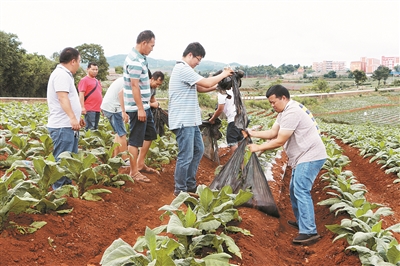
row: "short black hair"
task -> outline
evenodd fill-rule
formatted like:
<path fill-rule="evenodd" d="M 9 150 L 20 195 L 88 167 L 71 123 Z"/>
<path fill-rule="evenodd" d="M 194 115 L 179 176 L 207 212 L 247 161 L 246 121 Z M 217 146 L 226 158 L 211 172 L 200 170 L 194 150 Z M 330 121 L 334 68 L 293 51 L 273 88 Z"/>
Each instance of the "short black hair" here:
<path fill-rule="evenodd" d="M 290 99 L 290 95 L 288 89 L 283 86 L 279 84 L 277 85 L 272 86 L 267 90 L 266 95 L 267 99 L 268 98 L 272 95 L 275 95 L 275 97 L 281 99 L 283 95 L 284 96 L 288 99 Z"/>
<path fill-rule="evenodd" d="M 206 53 L 204 48 L 201 44 L 197 42 L 192 42 L 194 43 L 190 43 L 186 48 L 183 53 L 183 57 L 187 56 L 189 53 L 193 53 L 191 54 L 196 57 L 196 56 L 200 56 L 200 57 L 204 58 Z"/>
<path fill-rule="evenodd" d="M 98 66 L 98 64 L 94 62 L 89 62 L 87 67 L 88 69 L 92 66 Z"/>
<path fill-rule="evenodd" d="M 68 47 L 63 49 L 60 55 L 59 60 L 60 63 L 68 63 L 73 60 L 73 59 L 78 60 L 80 54 L 78 50 L 74 48 L 70 47 Z"/>
<path fill-rule="evenodd" d="M 136 43 L 139 44 L 143 42 L 143 41 L 148 42 L 150 42 L 152 38 L 156 38 L 155 37 L 154 33 L 150 30 L 147 30 L 143 31 L 138 35 Z"/>
<path fill-rule="evenodd" d="M 157 71 L 152 74 L 152 78 L 155 80 L 158 80 L 160 77 L 162 81 L 163 81 L 165 77 L 164 78 L 164 74 L 160 71 Z"/>

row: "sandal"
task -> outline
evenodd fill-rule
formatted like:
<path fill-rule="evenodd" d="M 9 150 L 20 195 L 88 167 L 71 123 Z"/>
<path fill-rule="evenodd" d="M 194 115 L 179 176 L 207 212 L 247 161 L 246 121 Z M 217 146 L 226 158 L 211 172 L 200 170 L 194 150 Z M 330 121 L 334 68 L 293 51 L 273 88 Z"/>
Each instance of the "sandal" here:
<path fill-rule="evenodd" d="M 139 172 L 136 173 L 136 174 L 132 176 L 132 179 L 136 181 L 139 181 L 149 183 L 152 181 L 150 179 L 143 175 Z"/>
<path fill-rule="evenodd" d="M 155 174 L 160 175 L 160 172 L 155 169 L 152 168 L 147 166 L 148 165 L 144 165 L 142 169 L 139 170 L 139 171 L 144 173 Z"/>

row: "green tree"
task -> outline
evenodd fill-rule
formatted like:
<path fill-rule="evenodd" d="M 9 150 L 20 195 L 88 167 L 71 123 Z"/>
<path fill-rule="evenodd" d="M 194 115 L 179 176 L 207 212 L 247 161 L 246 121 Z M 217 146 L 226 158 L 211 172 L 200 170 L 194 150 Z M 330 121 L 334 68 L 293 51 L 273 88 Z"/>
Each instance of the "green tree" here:
<path fill-rule="evenodd" d="M 313 89 L 316 89 L 320 91 L 327 91 L 329 90 L 328 83 L 327 81 L 321 78 L 318 79 L 313 81 Z"/>
<path fill-rule="evenodd" d="M 386 81 L 389 76 L 390 72 L 391 72 L 389 68 L 385 66 L 381 65 L 373 72 L 372 76 L 371 76 L 373 80 L 378 80 L 378 88 L 380 85 L 380 80 L 383 79 L 385 85 L 386 83 Z"/>
<path fill-rule="evenodd" d="M 53 62 L 41 55 L 33 54 L 27 54 L 25 49 L 21 48 L 21 42 L 18 41 L 17 35 L 0 31 L 0 59 L 0 96 L 7 97 L 43 97 L 46 95 L 47 81 L 54 66 Z"/>
<path fill-rule="evenodd" d="M 115 73 L 118 74 L 123 74 L 123 67 L 121 66 L 115 66 Z"/>
<path fill-rule="evenodd" d="M 336 72 L 334 71 L 330 71 L 326 74 L 324 74 L 324 77 L 327 78 L 337 78 Z"/>
<path fill-rule="evenodd" d="M 400 65 L 399 64 L 395 66 L 394 65 L 394 69 L 396 72 L 400 72 Z"/>
<path fill-rule="evenodd" d="M 355 69 L 352 73 L 354 77 L 355 82 L 357 87 L 363 83 L 367 80 L 367 77 L 364 71 L 356 70 Z"/>
<path fill-rule="evenodd" d="M 79 46 L 75 47 L 80 53 L 81 57 L 81 61 L 83 64 L 87 64 L 90 62 L 96 62 L 98 66 L 99 71 L 98 72 L 97 78 L 100 80 L 107 80 L 109 65 L 104 55 L 104 51 L 101 45 L 93 44 L 86 44 L 86 43 Z"/>

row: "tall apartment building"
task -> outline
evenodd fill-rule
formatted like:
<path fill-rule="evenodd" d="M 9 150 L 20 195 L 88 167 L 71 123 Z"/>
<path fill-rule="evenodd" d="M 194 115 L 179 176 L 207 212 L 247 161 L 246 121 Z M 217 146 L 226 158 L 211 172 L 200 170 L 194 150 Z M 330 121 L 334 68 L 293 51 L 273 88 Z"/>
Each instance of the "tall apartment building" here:
<path fill-rule="evenodd" d="M 388 57 L 382 56 L 382 64 L 380 64 L 387 67 L 391 70 L 393 70 L 395 66 L 400 64 L 400 57 Z"/>
<path fill-rule="evenodd" d="M 345 61 L 324 61 L 322 62 L 313 62 L 312 69 L 317 72 L 321 72 L 326 73 L 330 71 L 335 71 L 337 72 L 346 71 Z"/>
<path fill-rule="evenodd" d="M 365 74 L 372 74 L 380 65 L 380 61 L 379 59 L 371 58 L 362 57 L 361 60 L 363 62 L 365 62 L 366 66 Z"/>
<path fill-rule="evenodd" d="M 350 71 L 352 72 L 356 70 L 357 70 L 361 71 L 366 72 L 366 62 L 358 61 L 352 61 L 350 64 Z"/>

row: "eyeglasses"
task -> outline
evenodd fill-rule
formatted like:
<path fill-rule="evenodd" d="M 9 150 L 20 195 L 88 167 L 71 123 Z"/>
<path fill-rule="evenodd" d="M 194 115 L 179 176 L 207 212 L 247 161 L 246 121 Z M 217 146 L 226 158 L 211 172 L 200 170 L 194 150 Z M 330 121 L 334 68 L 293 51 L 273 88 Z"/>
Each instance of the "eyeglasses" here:
<path fill-rule="evenodd" d="M 198 63 L 200 63 L 202 59 L 200 56 L 200 58 L 197 56 L 194 57 L 200 62 Z"/>

